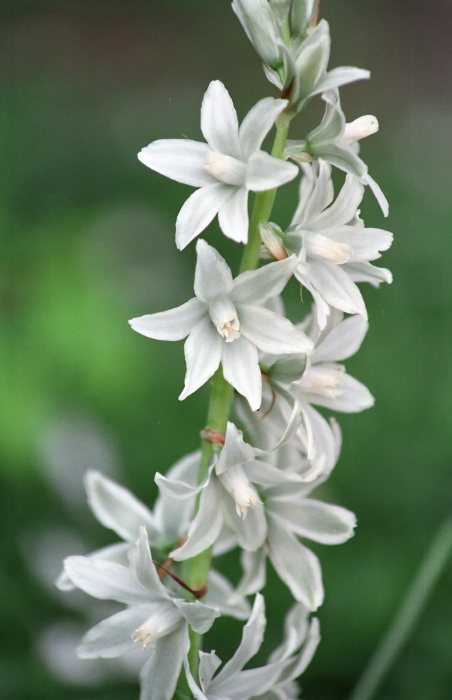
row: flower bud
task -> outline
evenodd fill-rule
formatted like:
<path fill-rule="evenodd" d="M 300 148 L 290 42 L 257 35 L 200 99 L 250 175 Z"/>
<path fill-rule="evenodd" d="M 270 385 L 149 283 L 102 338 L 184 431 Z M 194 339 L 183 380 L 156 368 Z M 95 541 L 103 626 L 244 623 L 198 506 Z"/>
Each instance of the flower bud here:
<path fill-rule="evenodd" d="M 377 132 L 379 128 L 378 119 L 372 115 L 364 115 L 349 123 L 347 123 L 343 132 L 342 141 L 349 144 L 356 142 Z"/>

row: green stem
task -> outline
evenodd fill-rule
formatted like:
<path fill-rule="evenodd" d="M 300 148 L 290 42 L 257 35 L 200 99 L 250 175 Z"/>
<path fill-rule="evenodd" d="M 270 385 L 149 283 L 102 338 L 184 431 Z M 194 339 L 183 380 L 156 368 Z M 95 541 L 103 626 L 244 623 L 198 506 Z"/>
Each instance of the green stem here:
<path fill-rule="evenodd" d="M 248 242 L 244 250 L 240 272 L 257 269 L 261 242 L 259 231 L 259 223 L 268 221 L 271 213 L 277 190 L 273 189 L 256 195 L 250 222 Z M 211 396 L 209 404 L 206 427 L 210 428 L 223 435 L 225 434 L 233 397 L 233 387 L 225 381 L 221 366 L 213 377 Z M 212 556 L 212 547 L 185 562 L 184 579 L 192 590 L 198 590 L 207 585 Z M 271 155 L 277 158 L 282 158 L 289 129 L 289 120 L 283 118 L 276 128 L 276 133 Z M 195 678 L 197 677 L 198 658 L 202 640 L 202 636 L 190 629 L 190 638 L 191 642 L 188 658 L 191 671 Z M 204 479 L 207 473 L 210 459 L 215 450 L 220 449 L 210 442 L 203 440 L 198 478 L 198 484 Z M 178 691 L 185 693 L 188 687 L 184 672 L 182 672 L 178 684 Z M 199 507 L 199 496 L 195 508 L 195 514 Z"/>
<path fill-rule="evenodd" d="M 392 666 L 407 640 L 423 610 L 434 587 L 441 575 L 452 552 L 452 516 L 448 516 L 444 521 L 435 536 L 405 598 L 394 619 L 367 666 L 364 670 L 349 700 L 371 700 L 375 695 L 383 680 Z"/>
<path fill-rule="evenodd" d="M 260 223 L 268 221 L 270 217 L 277 191 L 277 188 L 256 194 L 255 200 L 251 216 L 249 231 L 248 241 L 243 254 L 240 272 L 256 269 L 258 264 L 261 241 L 259 230 Z M 289 121 L 286 121 L 282 124 L 277 126 L 275 139 L 271 153 L 272 157 L 282 158 L 287 138 L 289 127 Z"/>

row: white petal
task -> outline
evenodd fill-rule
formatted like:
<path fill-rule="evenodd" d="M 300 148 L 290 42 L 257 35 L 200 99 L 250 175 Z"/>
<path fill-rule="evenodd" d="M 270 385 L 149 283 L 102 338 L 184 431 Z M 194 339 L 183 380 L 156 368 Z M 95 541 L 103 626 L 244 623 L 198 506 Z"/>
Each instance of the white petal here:
<path fill-rule="evenodd" d="M 342 321 L 331 330 L 316 348 L 314 362 L 319 362 L 328 361 L 332 362 L 345 360 L 354 355 L 359 349 L 363 341 L 368 329 L 368 323 L 365 318 L 359 315 L 355 315 Z"/>
<path fill-rule="evenodd" d="M 333 398 L 329 398 L 318 395 L 311 395 L 309 399 L 314 404 L 328 408 L 332 410 L 350 413 L 359 412 L 374 406 L 374 398 L 367 388 L 359 381 L 347 374 L 344 374 L 341 379 L 341 393 L 337 396 Z"/>
<path fill-rule="evenodd" d="M 242 273 L 235 278 L 233 284 L 233 290 L 230 296 L 234 302 L 247 304 L 258 305 L 264 304 L 268 299 L 281 293 L 291 276 L 297 265 L 297 259 L 293 256 L 280 261 L 267 264 L 257 270 L 248 271 Z"/>
<path fill-rule="evenodd" d="M 310 222 L 316 219 L 319 215 L 331 202 L 334 196 L 334 192 L 331 177 L 331 166 L 324 160 L 320 159 L 318 162 L 318 170 L 317 177 L 314 179 L 314 172 L 312 166 L 308 166 L 304 169 L 305 175 L 302 179 L 300 186 L 300 200 L 299 205 L 292 220 L 292 224 L 305 225 L 310 231 Z"/>
<path fill-rule="evenodd" d="M 169 700 L 173 698 L 178 678 L 180 674 L 183 662 L 187 654 L 190 645 L 187 626 L 184 624 L 171 633 L 158 639 L 150 659 L 145 664 L 140 674 L 140 683 L 141 687 L 140 700 Z"/>
<path fill-rule="evenodd" d="M 201 130 L 211 150 L 235 157 L 240 159 L 240 152 L 238 142 L 238 121 L 236 112 L 231 97 L 222 82 L 216 80 L 211 82 L 203 98 L 201 110 Z"/>
<path fill-rule="evenodd" d="M 128 490 L 96 471 L 89 470 L 85 476 L 85 484 L 89 504 L 97 519 L 106 527 L 111 529 L 127 541 L 132 541 L 138 536 L 139 526 L 145 526 L 150 536 L 156 538 L 159 533 L 151 511 Z"/>
<path fill-rule="evenodd" d="M 232 422 L 228 421 L 225 438 L 225 442 L 215 466 L 215 470 L 218 475 L 222 473 L 229 468 L 244 464 L 253 460 L 255 456 L 254 448 L 243 440 L 243 434 Z"/>
<path fill-rule="evenodd" d="M 185 543 L 180 547 L 170 553 L 170 557 L 174 558 L 178 562 L 195 556 L 203 551 L 212 545 L 216 539 L 220 531 L 223 521 L 223 517 L 219 495 L 219 486 L 213 478 L 201 495 L 198 511 L 190 526 Z"/>
<path fill-rule="evenodd" d="M 275 354 L 305 353 L 313 349 L 313 341 L 302 332 L 296 329 L 290 321 L 263 307 L 243 305 L 239 309 L 239 313 L 242 335 L 264 352 Z"/>
<path fill-rule="evenodd" d="M 227 199 L 235 191 L 235 187 L 216 182 L 215 184 L 211 184 L 196 191 L 186 200 L 179 213 L 176 222 L 176 244 L 179 249 L 183 249 L 198 235 L 207 227 L 216 215 L 221 207 Z"/>
<path fill-rule="evenodd" d="M 254 594 L 264 588 L 266 583 L 266 567 L 267 553 L 264 546 L 256 551 L 242 551 L 241 556 L 241 562 L 243 570 L 243 575 L 237 587 L 232 600 L 235 601 L 238 596 L 242 596 Z"/>
<path fill-rule="evenodd" d="M 222 352 L 222 346 L 226 344 L 213 326 L 209 317 L 201 321 L 198 325 L 192 332 L 185 343 L 184 351 L 187 368 L 185 379 L 185 384 L 183 392 L 179 395 L 179 400 L 183 400 L 199 388 L 214 374 L 220 363 Z"/>
<path fill-rule="evenodd" d="M 213 184 L 216 180 L 204 169 L 205 155 L 211 150 L 207 144 L 186 139 L 169 139 L 156 141 L 139 151 L 138 158 L 143 164 L 161 174 L 178 182 L 196 187 L 203 187 Z"/>
<path fill-rule="evenodd" d="M 212 568 L 209 575 L 208 590 L 205 599 L 206 604 L 218 608 L 222 614 L 242 620 L 248 620 L 250 613 L 250 607 L 248 602 L 244 597 L 236 596 L 233 588 L 228 579 Z"/>
<path fill-rule="evenodd" d="M 200 659 L 198 671 L 198 677 L 200 678 L 200 682 L 204 690 L 208 689 L 215 672 L 221 664 L 220 658 L 213 652 L 207 653 L 200 651 L 199 655 Z"/>
<path fill-rule="evenodd" d="M 196 632 L 200 634 L 205 634 L 212 626 L 214 620 L 220 616 L 218 609 L 197 601 L 192 602 L 181 598 L 174 598 L 173 600 L 178 609 L 186 620 L 189 626 Z"/>
<path fill-rule="evenodd" d="M 249 223 L 248 210 L 248 190 L 243 187 L 239 187 L 224 203 L 218 213 L 218 219 L 220 227 L 224 235 L 238 243 L 246 243 L 248 239 L 248 227 Z"/>
<path fill-rule="evenodd" d="M 148 605 L 134 606 L 118 613 L 102 621 L 87 632 L 77 650 L 77 655 L 81 658 L 114 658 L 134 649 L 136 645 L 132 638 L 133 632 L 144 623 L 151 613 L 152 607 Z"/>
<path fill-rule="evenodd" d="M 129 551 L 129 560 L 131 572 L 137 581 L 145 588 L 150 600 L 166 600 L 169 596 L 165 588 L 159 578 L 154 564 L 152 560 L 147 533 L 144 527 L 142 527 L 136 540 L 131 547 Z"/>
<path fill-rule="evenodd" d="M 129 569 L 114 562 L 91 559 L 81 556 L 70 556 L 64 562 L 66 573 L 72 582 L 79 588 L 88 594 L 99 599 L 109 599 L 127 604 L 148 602 L 149 598 L 149 592 L 142 588 L 133 578 Z"/>
<path fill-rule="evenodd" d="M 268 97 L 260 100 L 248 113 L 244 119 L 239 129 L 239 136 L 242 153 L 244 160 L 247 160 L 253 153 L 259 149 L 265 137 L 272 127 L 277 117 L 284 109 L 289 104 L 287 100 L 276 99 Z"/>
<path fill-rule="evenodd" d="M 143 335 L 152 339 L 174 341 L 180 340 L 186 337 L 207 313 L 207 309 L 205 305 L 196 298 L 192 298 L 187 302 L 176 308 L 153 314 L 146 315 L 132 319 L 128 322 L 134 330 Z"/>
<path fill-rule="evenodd" d="M 232 676 L 242 670 L 243 666 L 257 653 L 261 646 L 266 624 L 264 597 L 257 593 L 250 618 L 243 629 L 241 642 L 234 655 L 225 665 L 215 679 L 215 688 L 224 680 Z"/>
<path fill-rule="evenodd" d="M 377 288 L 382 282 L 391 283 L 393 278 L 390 270 L 378 267 L 368 262 L 359 262 L 355 263 L 347 263 L 344 267 L 352 280 L 356 282 L 368 282 Z"/>
<path fill-rule="evenodd" d="M 379 186 L 373 178 L 368 174 L 362 178 L 362 182 L 370 187 L 379 204 L 384 216 L 387 217 L 389 212 L 389 207 L 388 202 L 384 194 Z"/>
<path fill-rule="evenodd" d="M 289 502 L 287 498 L 280 500 L 273 498 L 268 508 L 276 518 L 282 527 L 288 529 L 298 535 L 319 543 L 332 545 L 343 543 L 353 536 L 356 523 L 356 516 L 350 511 L 344 508 L 312 499 L 306 499 L 296 502 Z"/>
<path fill-rule="evenodd" d="M 309 278 L 312 284 L 328 304 L 347 313 L 353 314 L 358 313 L 367 318 L 367 311 L 361 293 L 356 285 L 347 274 L 342 266 L 317 260 L 311 260 L 309 264 Z"/>
<path fill-rule="evenodd" d="M 361 69 L 354 67 L 338 67 L 328 72 L 317 84 L 315 90 L 310 94 L 315 95 L 330 90 L 355 81 L 370 78 L 370 72 L 365 69 Z"/>
<path fill-rule="evenodd" d="M 337 227 L 350 222 L 355 216 L 362 199 L 364 191 L 363 185 L 354 177 L 348 175 L 345 182 L 333 204 L 325 210 L 316 218 L 315 225 L 311 230 L 322 231 L 322 227 L 325 231 L 329 228 Z"/>
<path fill-rule="evenodd" d="M 295 164 L 287 162 L 271 156 L 263 151 L 258 151 L 251 155 L 247 165 L 245 183 L 247 188 L 254 192 L 260 192 L 276 188 L 292 180 L 298 175 L 299 169 Z"/>
<path fill-rule="evenodd" d="M 278 574 L 290 589 L 295 599 L 303 603 L 311 610 L 316 610 L 323 601 L 324 594 L 322 582 L 320 565 L 317 557 L 308 549 L 299 543 L 295 537 L 272 518 L 270 513 L 267 517 L 269 526 L 268 541 L 269 555 Z"/>
<path fill-rule="evenodd" d="M 232 290 L 233 284 L 233 280 L 231 270 L 222 256 L 211 246 L 205 241 L 201 239 L 196 243 L 197 259 L 195 274 L 194 289 L 197 297 L 202 301 L 208 303 L 220 296 L 228 296 Z"/>
<path fill-rule="evenodd" d="M 232 385 L 236 390 L 247 399 L 252 410 L 257 410 L 260 406 L 262 398 L 262 382 L 261 375 L 258 363 L 258 352 L 256 346 L 251 343 L 243 336 L 231 343 L 222 343 L 222 361 L 224 377 L 228 383 Z"/>

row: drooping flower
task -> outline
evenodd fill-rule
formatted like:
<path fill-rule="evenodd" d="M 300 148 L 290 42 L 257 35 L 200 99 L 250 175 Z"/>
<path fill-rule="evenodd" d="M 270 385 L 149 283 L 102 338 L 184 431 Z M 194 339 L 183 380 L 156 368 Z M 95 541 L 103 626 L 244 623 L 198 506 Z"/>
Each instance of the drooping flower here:
<path fill-rule="evenodd" d="M 189 627 L 202 634 L 209 630 L 219 611 L 199 602 L 190 602 L 183 598 L 172 595 L 160 580 L 152 560 L 146 530 L 142 526 L 138 538 L 129 550 L 129 568 L 113 562 L 78 556 L 68 557 L 65 561 L 66 574 L 74 585 L 95 598 L 117 601 L 126 605 L 126 609 L 100 622 L 84 636 L 78 650 L 80 658 L 115 658 L 140 645 L 146 650 L 149 646 L 149 656 L 141 671 L 141 700 L 149 700 L 156 697 L 167 700 L 172 698 L 181 669 L 189 648 Z"/>
<path fill-rule="evenodd" d="M 295 258 L 273 263 L 257 270 L 245 272 L 233 279 L 230 268 L 217 251 L 203 240 L 198 240 L 197 245 L 197 260 L 194 285 L 195 297 L 175 309 L 132 319 L 130 324 L 134 330 L 150 338 L 174 341 L 188 337 L 185 346 L 186 372 L 184 389 L 179 398 L 184 399 L 195 391 L 211 377 L 221 362 L 225 379 L 241 394 L 247 398 L 252 409 L 257 410 L 261 404 L 262 382 L 258 359 L 258 349 L 271 354 L 304 353 L 312 349 L 312 342 L 286 319 L 261 306 L 271 297 L 280 293 L 291 275 L 297 262 Z"/>
<path fill-rule="evenodd" d="M 300 604 L 294 606 L 287 615 L 285 625 L 285 639 L 270 657 L 266 666 L 244 670 L 244 666 L 260 649 L 263 639 L 266 623 L 263 597 L 257 594 L 250 618 L 243 629 L 241 642 L 232 658 L 217 672 L 221 662 L 215 652 L 205 653 L 200 651 L 199 676 L 199 686 L 196 682 L 186 663 L 186 673 L 191 692 L 196 700 L 243 700 L 279 698 L 286 698 L 285 692 L 287 688 L 294 689 L 294 679 L 301 675 L 313 657 L 320 638 L 318 621 L 315 617 L 310 623 L 307 618 L 307 610 Z"/>
<path fill-rule="evenodd" d="M 176 224 L 176 244 L 181 250 L 204 230 L 218 213 L 220 228 L 226 236 L 239 243 L 246 243 L 248 238 L 248 193 L 265 191 L 281 186 L 296 177 L 298 169 L 295 165 L 273 157 L 260 149 L 263 141 L 277 118 L 286 107 L 288 101 L 269 97 L 261 100 L 252 108 L 239 127 L 236 112 L 228 91 L 220 81 L 212 81 L 205 93 L 201 109 L 201 127 L 206 143 L 185 139 L 158 140 L 143 148 L 138 155 L 139 160 L 148 167 L 178 182 L 199 188 L 185 203 L 179 213 Z"/>

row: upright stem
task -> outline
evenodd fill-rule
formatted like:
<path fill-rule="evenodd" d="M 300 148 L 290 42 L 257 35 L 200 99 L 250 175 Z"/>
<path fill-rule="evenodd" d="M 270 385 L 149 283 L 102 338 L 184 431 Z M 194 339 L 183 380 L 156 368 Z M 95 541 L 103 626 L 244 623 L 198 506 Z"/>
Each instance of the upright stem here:
<path fill-rule="evenodd" d="M 441 575 L 446 564 L 452 552 L 452 516 L 448 516 L 442 524 L 435 536 L 404 600 L 389 628 L 380 643 L 358 682 L 349 700 L 371 700 L 374 696 L 407 640 L 414 626 L 422 612 L 435 585 Z"/>
<path fill-rule="evenodd" d="M 256 195 L 250 222 L 248 242 L 244 250 L 240 272 L 257 269 L 261 242 L 259 231 L 260 222 L 268 222 L 276 195 L 277 190 L 273 189 Z M 225 434 L 233 397 L 233 387 L 225 381 L 221 366 L 213 377 L 211 394 L 208 411 L 206 427 L 211 428 L 221 434 Z M 207 585 L 212 556 L 212 546 L 186 562 L 184 576 L 186 583 L 194 590 L 198 590 Z M 282 123 L 277 125 L 276 134 L 271 155 L 277 158 L 282 158 L 288 133 L 289 121 L 283 119 Z M 192 675 L 197 676 L 198 657 L 202 639 L 201 635 L 190 629 L 190 637 L 191 643 L 188 658 Z M 207 474 L 210 459 L 217 447 L 210 442 L 203 440 L 198 478 L 199 484 Z M 178 685 L 180 691 L 186 691 L 188 685 L 182 672 Z M 194 511 L 197 512 L 199 505 L 199 497 Z"/>

